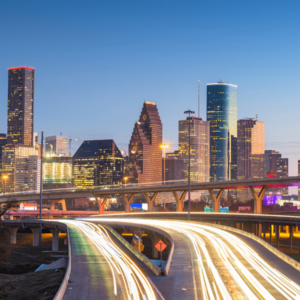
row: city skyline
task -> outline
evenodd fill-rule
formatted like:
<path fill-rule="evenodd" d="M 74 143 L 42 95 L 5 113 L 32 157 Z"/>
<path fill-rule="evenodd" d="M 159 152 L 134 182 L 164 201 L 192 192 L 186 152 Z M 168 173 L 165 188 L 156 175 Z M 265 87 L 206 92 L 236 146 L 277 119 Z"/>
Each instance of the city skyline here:
<path fill-rule="evenodd" d="M 42 5 L 34 6 L 21 4 L 13 9 L 17 16 L 25 15 L 34 17 L 28 20 L 28 25 L 40 40 L 31 40 L 29 48 L 22 51 L 4 49 L 3 53 L 6 59 L 0 62 L 0 132 L 6 132 L 7 90 L 7 68 L 23 65 L 35 67 L 36 71 L 35 100 L 35 131 L 40 133 L 43 129 L 46 137 L 61 134 L 84 140 L 112 138 L 121 149 L 127 150 L 133 120 L 137 121 L 140 103 L 144 100 L 157 103 L 164 128 L 164 142 L 170 144 L 170 151 L 178 149 L 177 124 L 184 116 L 183 112 L 187 109 L 197 110 L 197 80 L 201 80 L 201 102 L 200 113 L 205 121 L 206 101 L 206 84 L 221 80 L 228 81 L 239 86 L 238 118 L 253 117 L 258 113 L 258 119 L 266 123 L 266 149 L 275 150 L 289 158 L 290 175 L 297 175 L 297 161 L 300 157 L 296 118 L 297 104 L 297 68 L 296 51 L 298 42 L 293 37 L 298 23 L 297 18 L 290 17 L 296 10 L 273 3 L 272 7 L 261 3 L 259 12 L 253 7 L 235 2 L 230 8 L 219 2 L 220 8 L 212 17 L 213 25 L 205 25 L 208 19 L 203 12 L 211 12 L 213 8 L 212 4 L 205 3 L 190 10 L 192 3 L 183 9 L 180 3 L 161 5 L 159 11 L 155 10 L 156 2 L 152 6 L 146 4 L 119 6 L 112 24 L 109 20 L 113 10 L 111 5 L 98 4 L 82 7 L 78 4 L 70 14 L 64 14 L 68 7 L 63 3 L 60 13 Z M 212 39 L 223 27 L 239 36 L 239 44 L 226 42 L 222 37 L 222 49 L 216 46 L 220 43 Z M 91 21 L 96 23 L 90 33 L 97 34 L 103 39 L 104 44 L 96 42 L 89 47 L 77 44 L 77 38 L 87 41 L 83 36 L 91 27 Z M 2 39 L 10 45 L 20 22 L 17 17 L 15 24 L 6 32 L 1 33 Z M 1 22 L 6 25 L 13 5 L 2 3 Z M 128 35 L 134 24 L 142 20 L 146 13 L 145 8 L 152 13 L 145 20 L 145 24 L 132 32 L 132 37 Z M 115 124 L 107 131 L 108 114 L 122 121 L 122 129 Z M 83 29 L 78 30 L 77 14 L 84 13 Z M 34 20 L 47 18 L 40 28 L 34 27 Z M 57 49 L 47 43 L 59 39 L 63 42 Z M 72 28 L 64 28 L 60 33 L 59 24 L 68 21 Z M 240 26 L 224 19 L 223 12 L 227 14 L 228 19 L 233 16 Z M 139 45 L 134 41 L 144 29 L 147 38 L 139 38 Z M 107 16 L 100 21 L 96 20 L 96 14 L 105 12 Z M 197 21 L 194 16 L 196 8 L 204 15 Z M 71 145 L 73 155 L 80 144 L 75 142 Z M 168 46 L 163 40 L 164 35 L 159 30 L 167 34 Z M 151 27 L 154 16 L 158 21 L 158 25 Z M 123 12 L 128 12 L 133 20 L 126 19 Z M 256 23 L 249 22 L 250 15 L 256 17 Z M 41 34 L 43 30 L 48 32 L 47 41 Z M 119 63 L 124 59 L 124 55 L 128 56 L 128 63 Z M 64 36 L 68 36 L 68 45 L 62 41 Z M 182 17 L 183 22 L 175 24 L 178 17 Z M 241 13 L 244 8 L 250 12 L 246 15 Z M 58 23 L 52 27 L 53 23 L 52 18 L 56 18 Z M 177 44 L 177 40 L 186 42 L 181 46 Z M 282 29 L 278 32 L 276 24 L 280 24 Z M 90 105 L 79 105 L 83 100 Z M 284 50 L 289 56 L 281 56 Z M 111 31 L 107 28 L 103 25 L 112 26 Z M 73 35 L 77 28 L 78 37 Z M 280 109 L 284 102 L 289 104 Z M 153 47 L 160 47 L 152 53 Z M 154 44 L 149 48 L 149 41 Z M 117 34 L 123 25 L 121 33 Z M 260 46 L 265 46 L 262 52 Z M 49 32 L 50 27 L 54 33 Z"/>

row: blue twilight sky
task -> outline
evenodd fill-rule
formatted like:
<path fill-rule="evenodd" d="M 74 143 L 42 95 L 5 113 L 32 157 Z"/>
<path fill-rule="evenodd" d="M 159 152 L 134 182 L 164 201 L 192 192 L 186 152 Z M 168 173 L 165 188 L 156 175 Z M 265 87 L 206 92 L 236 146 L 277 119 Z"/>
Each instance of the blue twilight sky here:
<path fill-rule="evenodd" d="M 197 80 L 201 79 L 201 116 L 206 119 L 206 84 L 221 80 L 238 85 L 238 118 L 255 117 L 256 112 L 260 121 L 265 121 L 266 137 L 266 149 L 277 150 L 290 159 L 290 175 L 297 175 L 297 161 L 300 157 L 299 128 L 299 102 L 300 62 L 299 57 L 300 1 L 248 1 L 244 0 L 168 1 L 127 0 L 117 1 L 69 1 L 65 0 L 19 1 L 0 1 L 0 132 L 6 132 L 7 112 L 7 67 L 26 65 L 36 68 L 35 95 L 35 132 L 44 131 L 46 136 L 60 134 L 83 139 L 114 139 L 119 148 L 127 150 L 134 123 L 138 119 L 144 100 L 156 102 L 163 124 L 163 142 L 171 143 L 173 150 L 177 148 L 178 138 L 178 120 L 184 118 L 183 111 L 189 109 L 197 110 Z M 74 142 L 72 148 L 74 153 L 81 142 Z"/>

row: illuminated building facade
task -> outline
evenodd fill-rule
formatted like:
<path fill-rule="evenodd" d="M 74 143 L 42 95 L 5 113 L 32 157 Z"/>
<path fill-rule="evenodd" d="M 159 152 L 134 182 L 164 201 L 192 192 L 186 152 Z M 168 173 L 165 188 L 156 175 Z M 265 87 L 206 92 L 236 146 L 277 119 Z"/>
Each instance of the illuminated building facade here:
<path fill-rule="evenodd" d="M 298 176 L 300 176 L 300 160 L 298 160 Z M 300 200 L 300 186 L 298 189 L 298 200 Z"/>
<path fill-rule="evenodd" d="M 228 83 L 218 82 L 219 83 L 207 84 L 207 119 L 210 123 L 210 181 L 220 181 L 237 180 L 237 86 Z"/>
<path fill-rule="evenodd" d="M 7 139 L 6 134 L 0 134 L 0 178 L 2 178 L 2 147 L 6 145 L 7 143 Z M 2 193 L 3 185 L 4 184 L 0 184 L 0 193 Z"/>
<path fill-rule="evenodd" d="M 281 178 L 288 177 L 288 158 L 278 158 L 277 163 L 277 177 Z M 280 188 L 280 189 L 283 196 L 287 196 L 289 195 L 288 191 L 288 187 L 284 187 Z"/>
<path fill-rule="evenodd" d="M 288 158 L 282 158 L 282 156 L 279 152 L 272 150 L 266 150 L 265 153 L 265 175 L 266 177 L 275 176 L 280 178 L 287 177 L 288 177 Z M 281 188 L 277 188 L 267 189 L 266 192 L 268 194 L 281 194 L 284 196 L 288 196 L 288 187 L 283 187 Z"/>
<path fill-rule="evenodd" d="M 264 173 L 265 143 L 265 123 L 252 119 L 243 119 L 238 121 L 237 152 L 237 180 L 251 179 L 255 179 L 264 178 Z M 251 196 L 248 189 L 239 189 L 237 192 L 238 199 L 244 201 L 252 198 L 252 194 Z"/>
<path fill-rule="evenodd" d="M 50 157 L 45 157 L 43 160 L 43 184 L 72 184 L 72 161 L 73 161 L 72 157 L 66 156 L 52 156 Z"/>
<path fill-rule="evenodd" d="M 274 171 L 277 176 L 277 161 L 280 157 L 281 159 L 281 154 L 279 152 L 272 150 L 265 150 L 265 177 L 267 177 L 267 174 L 274 173 Z"/>
<path fill-rule="evenodd" d="M 25 67 L 9 68 L 8 79 L 8 119 L 7 132 L 8 144 L 22 144 L 26 146 L 33 146 L 33 129 L 34 107 L 34 68 Z"/>
<path fill-rule="evenodd" d="M 126 175 L 128 178 L 128 183 L 138 183 L 161 182 L 162 178 L 162 151 L 161 147 L 162 141 L 162 125 L 157 108 L 156 103 L 148 102 L 145 101 L 142 110 L 139 121 L 135 123 L 129 146 L 129 156 L 126 171 Z"/>
<path fill-rule="evenodd" d="M 189 152 L 189 123 L 190 125 L 190 161 L 191 171 L 190 169 L 191 182 L 210 182 L 210 122 L 201 120 L 203 118 L 193 117 L 187 117 L 186 120 L 179 120 L 179 152 L 180 158 L 183 162 L 183 170 L 184 178 L 188 178 Z"/>
<path fill-rule="evenodd" d="M 46 157 L 47 155 L 51 156 L 53 155 L 62 156 L 67 156 L 67 137 L 65 136 L 59 136 L 55 135 L 55 136 L 46 137 L 45 139 L 46 143 Z"/>
<path fill-rule="evenodd" d="M 34 147 L 19 144 L 15 145 L 11 145 L 3 146 L 2 161 L 2 167 L 3 173 L 7 174 L 8 178 L 6 188 L 6 192 L 31 191 L 38 191 L 40 187 L 40 172 L 41 160 L 38 154 L 38 150 Z"/>
<path fill-rule="evenodd" d="M 121 184 L 123 179 L 124 163 L 124 158 L 113 140 L 93 140 L 91 141 L 84 141 L 76 152 L 73 157 L 73 183 L 79 188 L 93 186 Z"/>

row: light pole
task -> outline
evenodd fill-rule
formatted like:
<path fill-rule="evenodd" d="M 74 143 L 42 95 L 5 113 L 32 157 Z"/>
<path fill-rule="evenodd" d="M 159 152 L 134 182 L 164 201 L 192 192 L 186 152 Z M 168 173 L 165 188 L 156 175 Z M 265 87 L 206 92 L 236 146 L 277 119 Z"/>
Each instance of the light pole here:
<path fill-rule="evenodd" d="M 189 128 L 188 126 L 189 130 L 189 156 L 188 173 L 188 221 L 190 221 L 190 213 L 191 209 L 190 198 L 190 120 L 191 122 L 190 117 L 190 115 L 195 113 L 194 111 L 188 110 L 189 111 L 185 111 L 184 114 L 188 114 L 189 115 L 188 120 Z"/>
<path fill-rule="evenodd" d="M 4 180 L 4 193 L 3 194 L 7 193 L 6 192 L 6 180 L 8 179 L 8 175 L 3 175 L 2 177 Z"/>
<path fill-rule="evenodd" d="M 163 178 L 164 184 L 165 186 L 165 177 L 166 171 L 165 162 L 166 154 L 165 152 L 167 147 L 168 149 L 169 145 L 167 144 L 163 144 L 160 146 L 163 150 L 164 156 L 164 172 L 163 176 L 164 174 Z"/>
<path fill-rule="evenodd" d="M 169 145 L 167 144 L 163 144 L 160 146 L 163 150 L 164 154 L 164 168 L 163 179 L 164 183 L 163 183 L 165 186 L 165 179 L 166 169 L 165 160 L 166 154 L 165 152 L 167 147 L 168 149 Z M 164 193 L 164 204 L 163 206 L 165 211 L 165 191 Z"/>

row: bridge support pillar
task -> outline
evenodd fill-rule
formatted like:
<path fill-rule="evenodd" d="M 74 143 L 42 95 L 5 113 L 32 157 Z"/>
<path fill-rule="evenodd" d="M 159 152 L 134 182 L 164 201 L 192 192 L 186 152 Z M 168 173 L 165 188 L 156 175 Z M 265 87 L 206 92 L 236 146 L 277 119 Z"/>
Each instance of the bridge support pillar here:
<path fill-rule="evenodd" d="M 273 229 L 273 225 L 271 223 L 270 228 L 270 243 L 272 246 Z"/>
<path fill-rule="evenodd" d="M 41 230 L 40 228 L 31 228 L 31 229 L 33 233 L 33 246 L 39 246 L 39 234 Z"/>
<path fill-rule="evenodd" d="M 59 230 L 57 229 L 50 229 L 50 230 L 52 234 L 52 251 L 55 252 L 59 251 Z"/>
<path fill-rule="evenodd" d="M 224 191 L 224 189 L 220 189 L 220 191 L 219 191 L 217 196 L 216 197 L 213 191 L 213 189 L 209 189 L 209 192 L 213 200 L 214 204 L 214 209 L 213 207 L 214 212 L 219 212 L 220 204 L 220 200 Z"/>
<path fill-rule="evenodd" d="M 17 232 L 19 228 L 20 227 L 12 227 L 10 228 L 11 238 L 11 244 L 16 244 L 17 242 Z"/>
<path fill-rule="evenodd" d="M 276 227 L 276 246 L 278 250 L 279 248 L 279 238 L 280 234 L 279 225 L 275 225 Z"/>
<path fill-rule="evenodd" d="M 98 198 L 97 196 L 95 197 L 97 202 L 99 206 L 99 214 L 104 214 L 104 206 L 108 198 L 108 196 L 105 196 L 101 202 L 101 198 Z"/>
<path fill-rule="evenodd" d="M 132 201 L 134 195 L 135 195 L 133 192 L 128 199 L 126 196 L 126 194 L 121 194 L 123 197 L 125 201 L 126 207 L 125 206 L 125 211 L 126 213 L 130 213 L 130 205 Z"/>
<path fill-rule="evenodd" d="M 289 232 L 290 246 L 290 250 L 292 250 L 293 239 L 293 235 L 294 227 L 291 225 L 289 225 Z"/>
<path fill-rule="evenodd" d="M 258 195 L 257 193 L 256 193 L 253 186 L 250 186 L 250 190 L 253 196 L 254 200 L 254 214 L 261 214 L 262 212 L 262 200 L 264 196 L 266 189 L 266 188 L 264 185 Z"/>
<path fill-rule="evenodd" d="M 66 203 L 65 199 L 58 200 L 54 200 L 50 199 L 49 201 L 51 202 L 51 209 L 49 210 L 54 211 L 55 209 L 55 204 L 57 203 L 61 203 L 62 205 L 62 211 L 66 211 L 67 210 L 66 207 Z"/>
<path fill-rule="evenodd" d="M 260 222 L 258 225 L 258 235 L 261 239 L 262 231 L 262 225 Z"/>
<path fill-rule="evenodd" d="M 151 198 L 150 198 L 146 192 L 144 194 L 148 204 L 148 212 L 153 212 L 153 207 L 155 199 L 158 193 L 159 192 L 155 192 Z"/>
<path fill-rule="evenodd" d="M 176 211 L 179 212 L 183 212 L 184 204 L 184 200 L 187 193 L 187 191 L 183 191 L 182 195 L 179 197 L 176 191 L 173 191 L 173 194 L 175 198 L 176 202 Z"/>

